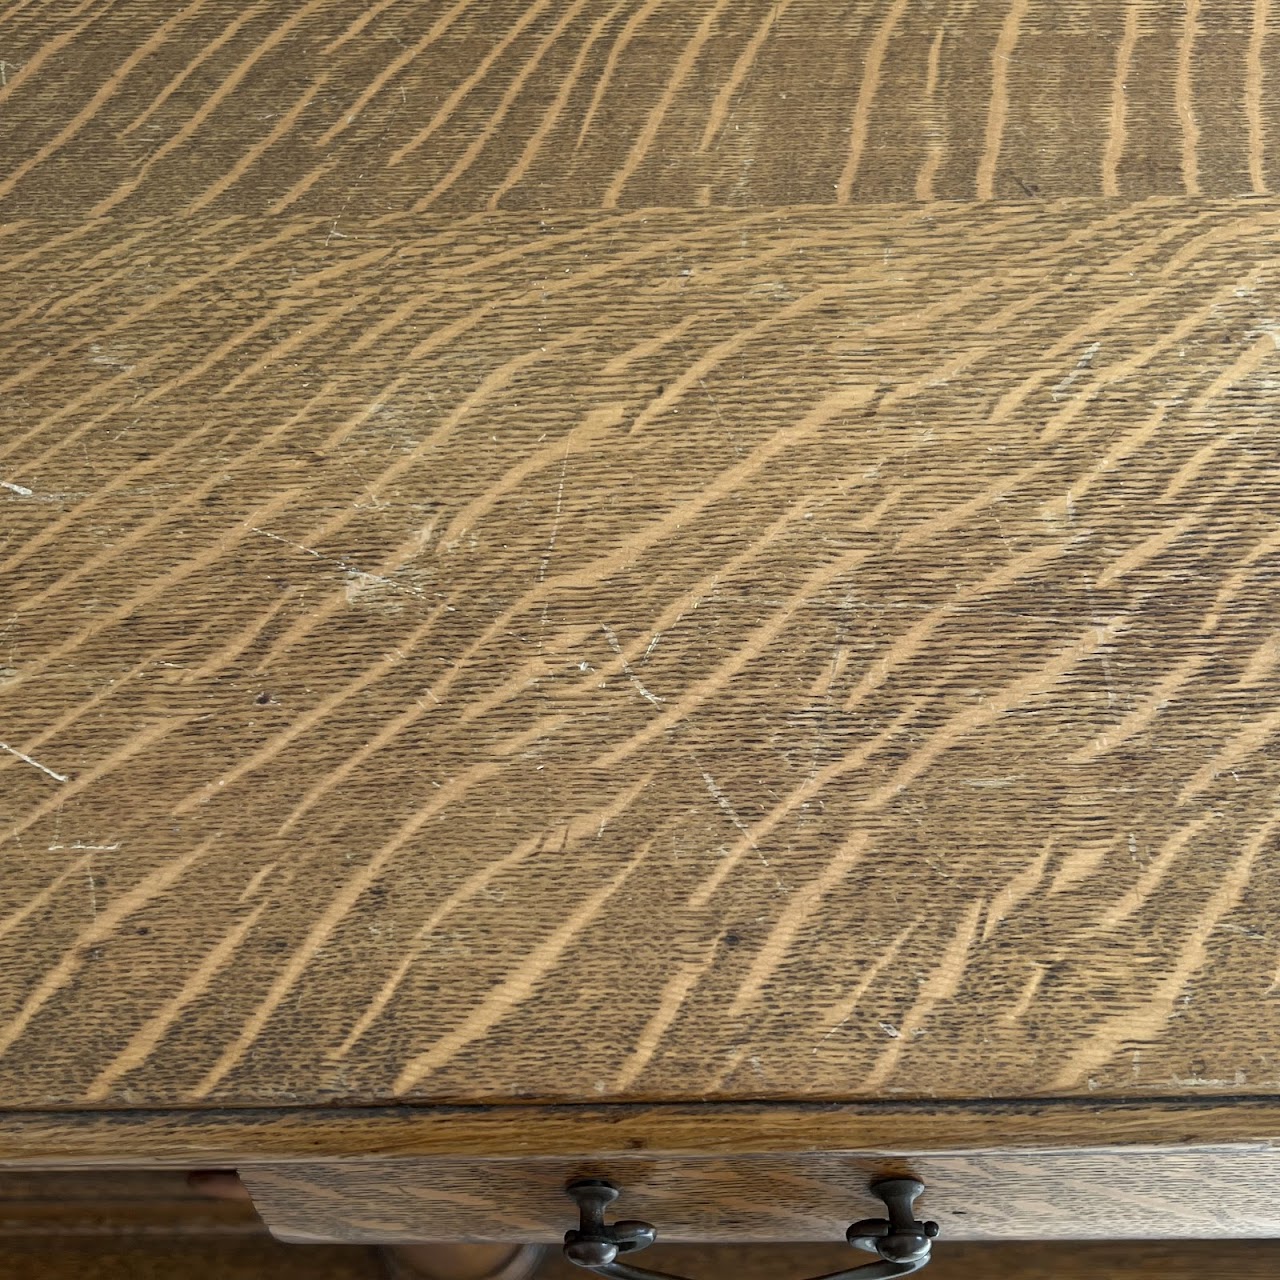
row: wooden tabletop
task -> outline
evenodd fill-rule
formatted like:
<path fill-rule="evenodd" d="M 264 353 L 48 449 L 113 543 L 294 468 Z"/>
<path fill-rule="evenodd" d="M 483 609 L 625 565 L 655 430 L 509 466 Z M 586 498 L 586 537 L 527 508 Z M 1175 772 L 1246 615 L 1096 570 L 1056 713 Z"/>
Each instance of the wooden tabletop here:
<path fill-rule="evenodd" d="M 0 99 L 0 675 L 0 1107 L 422 1102 L 1260 1096 L 1280 1091 L 1276 1033 L 1280 490 L 1277 97 L 1263 75 L 1280 19 L 1266 0 L 1171 8 L 1113 3 L 464 3 L 104 4 L 8 6 Z"/>

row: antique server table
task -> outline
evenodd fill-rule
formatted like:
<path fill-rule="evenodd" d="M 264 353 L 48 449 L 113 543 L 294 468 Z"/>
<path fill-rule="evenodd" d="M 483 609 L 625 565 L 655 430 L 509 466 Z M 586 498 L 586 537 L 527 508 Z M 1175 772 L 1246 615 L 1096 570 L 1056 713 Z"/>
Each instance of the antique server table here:
<path fill-rule="evenodd" d="M 272 1229 L 289 1239 L 555 1241 L 580 1222 L 569 1184 L 594 1179 L 622 1190 L 614 1211 L 673 1240 L 839 1240 L 854 1220 L 886 1217 L 877 1180 L 920 1179 L 918 1212 L 950 1240 L 1280 1235 L 1280 879 L 1280 267 L 1280 7 L 1263 0 L 849 0 L 189 0 L 10 0 L 0 23 L 0 1165 L 236 1167 Z M 923 1261 L 923 1226 L 867 1239 L 888 1275 Z M 588 1206 L 579 1260 L 607 1264 L 610 1238 Z"/>

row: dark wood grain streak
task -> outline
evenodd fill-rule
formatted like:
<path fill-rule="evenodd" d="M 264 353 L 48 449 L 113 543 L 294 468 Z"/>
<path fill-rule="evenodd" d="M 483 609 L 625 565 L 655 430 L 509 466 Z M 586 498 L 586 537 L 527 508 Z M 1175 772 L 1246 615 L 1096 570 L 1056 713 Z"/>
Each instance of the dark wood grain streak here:
<path fill-rule="evenodd" d="M 15 324 L 0 357 L 0 567 L 5 603 L 0 770 L 7 875 L 0 887 L 0 1097 L 10 1106 L 505 1100 L 1270 1095 L 1279 1089 L 1273 1010 L 1279 660 L 1271 575 L 1279 552 L 1273 201 L 890 208 L 853 220 L 838 210 L 414 217 L 336 237 L 324 218 L 10 225 L 0 265 Z"/>
<path fill-rule="evenodd" d="M 1234 0 L 1175 9 L 1131 0 L 885 2 L 870 0 L 834 7 L 820 0 L 706 0 L 677 4 L 655 0 L 406 0 L 368 5 L 355 0 L 312 0 L 283 7 L 250 0 L 198 0 L 165 8 L 131 0 L 126 3 L 20 4 L 6 11 L 0 72 L 0 206 L 12 216 L 56 213 L 301 212 L 326 216 L 345 235 L 347 220 L 404 211 L 875 202 L 910 199 L 1048 199 L 1074 195 L 1264 194 L 1275 184 L 1279 99 L 1270 82 L 1280 16 L 1269 0 Z"/>

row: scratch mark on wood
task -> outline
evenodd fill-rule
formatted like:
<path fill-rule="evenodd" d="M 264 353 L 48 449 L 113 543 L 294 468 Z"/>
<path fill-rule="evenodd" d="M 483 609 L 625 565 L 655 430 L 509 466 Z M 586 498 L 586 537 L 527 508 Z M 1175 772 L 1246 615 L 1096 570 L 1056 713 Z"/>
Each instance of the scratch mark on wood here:
<path fill-rule="evenodd" d="M 14 747 L 4 742 L 0 742 L 0 749 L 38 770 L 52 779 L 60 783 L 66 783 L 70 781 L 69 775 L 62 774 L 36 760 Z"/>

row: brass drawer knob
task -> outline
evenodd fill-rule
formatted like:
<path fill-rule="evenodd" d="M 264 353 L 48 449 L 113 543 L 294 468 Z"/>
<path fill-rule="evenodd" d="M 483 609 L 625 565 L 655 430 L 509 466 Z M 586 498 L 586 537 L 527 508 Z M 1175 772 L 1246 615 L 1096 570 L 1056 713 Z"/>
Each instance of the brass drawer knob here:
<path fill-rule="evenodd" d="M 932 1242 L 940 1230 L 936 1222 L 916 1220 L 913 1205 L 924 1190 L 924 1184 L 913 1178 L 891 1178 L 871 1183 L 870 1192 L 886 1204 L 887 1218 L 858 1220 L 846 1230 L 848 1244 L 879 1255 L 879 1261 L 827 1275 L 820 1280 L 871 1280 L 908 1275 L 921 1269 L 930 1261 Z M 600 1179 L 575 1181 L 566 1191 L 579 1207 L 579 1227 L 565 1233 L 564 1256 L 578 1266 L 615 1280 L 681 1280 L 681 1278 L 632 1266 L 622 1259 L 656 1242 L 657 1228 L 646 1222 L 631 1219 L 605 1224 L 605 1211 L 621 1194 L 615 1186 Z"/>

